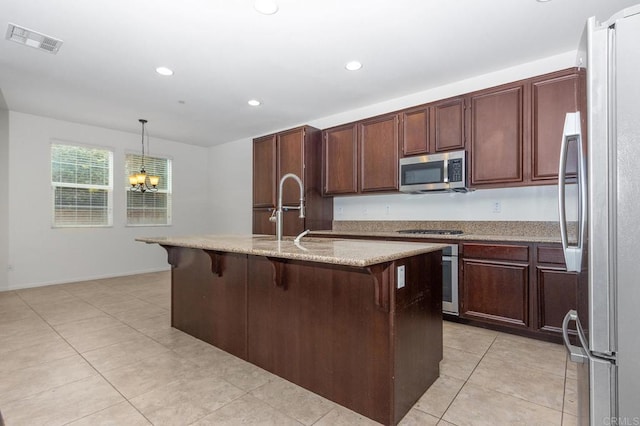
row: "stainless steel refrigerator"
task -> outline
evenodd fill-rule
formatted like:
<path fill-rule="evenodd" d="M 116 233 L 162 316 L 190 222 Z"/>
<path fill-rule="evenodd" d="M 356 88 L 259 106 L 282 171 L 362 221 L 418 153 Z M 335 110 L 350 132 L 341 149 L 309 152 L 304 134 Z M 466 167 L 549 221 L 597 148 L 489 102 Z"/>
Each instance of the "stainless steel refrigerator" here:
<path fill-rule="evenodd" d="M 587 73 L 587 111 L 567 114 L 560 161 L 559 194 L 560 223 L 567 270 L 578 272 L 578 308 L 567 313 L 563 326 L 564 339 L 572 361 L 577 363 L 579 424 L 606 425 L 640 425 L 640 4 L 620 12 L 605 22 L 596 22 L 595 17 L 588 20 L 579 54 Z M 577 236 L 568 241 L 565 208 L 565 190 L 577 188 L 578 196 L 569 198 L 578 200 Z M 578 152 L 577 185 L 566 184 L 564 173 L 571 150 Z M 577 333 L 575 345 L 569 341 L 569 328 L 574 322 Z"/>

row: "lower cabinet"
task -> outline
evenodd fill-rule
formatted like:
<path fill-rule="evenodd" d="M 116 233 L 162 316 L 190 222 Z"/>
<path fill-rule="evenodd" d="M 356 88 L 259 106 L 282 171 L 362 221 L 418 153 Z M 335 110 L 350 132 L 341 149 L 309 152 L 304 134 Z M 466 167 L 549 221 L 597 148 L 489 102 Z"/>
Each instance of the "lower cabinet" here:
<path fill-rule="evenodd" d="M 460 317 L 465 320 L 523 330 L 527 335 L 545 337 L 558 341 L 561 335 L 563 319 L 566 313 L 577 306 L 577 274 L 566 271 L 562 247 L 558 244 L 525 243 L 519 244 L 477 243 L 462 243 L 461 247 L 460 292 Z"/>
<path fill-rule="evenodd" d="M 496 323 L 523 328 L 529 327 L 530 322 L 529 307 L 529 247 L 525 245 L 494 245 L 474 243 L 463 243 L 462 248 L 463 253 L 462 266 L 462 279 L 461 316 Z"/>
<path fill-rule="evenodd" d="M 561 246 L 536 246 L 536 260 L 537 306 L 537 317 L 536 326 L 539 331 L 557 333 L 561 333 L 563 319 L 566 313 L 577 306 L 577 273 L 567 272 L 565 266 Z M 575 335 L 575 329 L 570 331 Z M 571 326 L 576 325 L 572 321 Z"/>

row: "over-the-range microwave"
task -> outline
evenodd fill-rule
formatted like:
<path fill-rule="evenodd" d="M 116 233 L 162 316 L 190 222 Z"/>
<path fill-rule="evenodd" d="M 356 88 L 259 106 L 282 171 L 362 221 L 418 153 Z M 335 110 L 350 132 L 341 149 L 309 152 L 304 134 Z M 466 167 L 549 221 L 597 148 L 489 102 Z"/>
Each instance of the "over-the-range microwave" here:
<path fill-rule="evenodd" d="M 434 154 L 402 158 L 399 163 L 399 179 L 401 192 L 416 193 L 421 193 L 433 191 L 445 191 L 468 192 L 466 181 L 466 156 L 464 150 Z"/>

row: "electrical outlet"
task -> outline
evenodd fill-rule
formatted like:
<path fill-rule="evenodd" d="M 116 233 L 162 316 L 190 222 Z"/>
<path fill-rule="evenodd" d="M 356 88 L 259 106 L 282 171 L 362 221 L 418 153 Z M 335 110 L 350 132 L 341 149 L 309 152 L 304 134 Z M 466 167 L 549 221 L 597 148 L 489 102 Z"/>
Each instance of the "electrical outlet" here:
<path fill-rule="evenodd" d="M 399 289 L 405 287 L 405 267 L 406 266 L 402 265 L 397 267 L 397 276 L 396 285 L 397 289 Z"/>
<path fill-rule="evenodd" d="M 492 208 L 493 213 L 500 213 L 501 211 L 501 201 L 494 201 L 493 204 L 493 210 Z"/>

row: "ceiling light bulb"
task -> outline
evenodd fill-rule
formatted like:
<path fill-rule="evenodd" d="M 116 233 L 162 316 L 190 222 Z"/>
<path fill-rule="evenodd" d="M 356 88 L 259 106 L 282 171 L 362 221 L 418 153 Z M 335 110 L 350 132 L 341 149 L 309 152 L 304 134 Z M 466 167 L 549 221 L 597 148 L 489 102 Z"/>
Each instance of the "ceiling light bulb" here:
<path fill-rule="evenodd" d="M 258 106 L 262 103 L 261 102 L 255 99 L 251 99 L 253 100 L 249 100 L 248 103 L 251 106 Z"/>
<path fill-rule="evenodd" d="M 165 76 L 169 76 L 173 75 L 173 71 L 170 69 L 166 67 L 161 67 L 163 66 L 156 68 L 156 72 L 161 75 Z"/>
<path fill-rule="evenodd" d="M 349 61 L 345 66 L 346 69 L 352 71 L 358 70 L 362 68 L 362 64 L 360 62 L 356 61 Z"/>
<path fill-rule="evenodd" d="M 262 14 L 269 15 L 275 14 L 278 10 L 278 5 L 272 0 L 256 0 L 254 3 L 254 7 L 258 12 Z"/>

